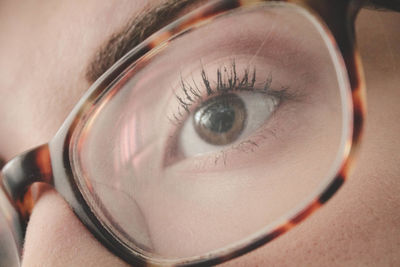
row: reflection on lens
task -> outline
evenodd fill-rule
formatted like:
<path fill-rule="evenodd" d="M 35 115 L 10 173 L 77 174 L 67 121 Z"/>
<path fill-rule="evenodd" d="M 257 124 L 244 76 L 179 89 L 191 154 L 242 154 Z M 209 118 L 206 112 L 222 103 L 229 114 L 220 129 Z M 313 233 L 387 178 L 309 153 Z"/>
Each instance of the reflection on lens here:
<path fill-rule="evenodd" d="M 89 119 L 76 137 L 79 144 L 72 152 L 83 193 L 98 218 L 123 242 L 133 249 L 157 259 L 180 259 L 200 256 L 241 242 L 257 233 L 261 235 L 321 191 L 322 186 L 331 180 L 338 167 L 338 160 L 343 150 L 343 141 L 347 128 L 347 85 L 341 84 L 342 76 L 339 64 L 340 59 L 322 28 L 308 13 L 292 4 L 265 4 L 253 8 L 237 9 L 174 39 L 163 49 L 132 66 L 124 77 L 99 101 L 104 104 Z"/>

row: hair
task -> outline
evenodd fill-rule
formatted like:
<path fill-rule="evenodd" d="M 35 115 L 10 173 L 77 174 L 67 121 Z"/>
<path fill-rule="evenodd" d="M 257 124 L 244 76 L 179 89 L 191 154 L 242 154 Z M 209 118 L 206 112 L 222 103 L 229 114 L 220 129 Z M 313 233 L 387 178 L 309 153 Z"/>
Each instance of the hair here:
<path fill-rule="evenodd" d="M 366 6 L 369 7 L 376 9 L 391 10 L 397 11 L 400 12 L 400 0 L 367 0 L 366 2 Z"/>

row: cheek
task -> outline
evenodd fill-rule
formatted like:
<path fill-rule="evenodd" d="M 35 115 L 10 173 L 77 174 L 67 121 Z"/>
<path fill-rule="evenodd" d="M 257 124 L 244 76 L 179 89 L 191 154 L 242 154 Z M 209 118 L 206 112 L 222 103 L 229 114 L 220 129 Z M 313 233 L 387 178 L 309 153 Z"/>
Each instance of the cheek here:
<path fill-rule="evenodd" d="M 399 215 L 400 199 L 398 192 L 400 185 L 400 159 L 399 124 L 400 110 L 398 102 L 400 95 L 399 61 L 394 61 L 400 54 L 399 46 L 395 44 L 399 41 L 398 26 L 400 22 L 400 15 L 396 13 L 363 10 L 359 16 L 357 32 L 366 77 L 368 110 L 365 131 L 353 174 L 334 197 L 323 208 L 297 227 L 270 244 L 240 258 L 221 266 L 385 266 L 399 266 L 400 262 L 400 219 Z"/>
<path fill-rule="evenodd" d="M 84 227 L 61 197 L 54 191 L 49 188 L 41 197 L 35 207 L 28 226 L 26 236 L 26 240 L 24 245 L 23 266 L 90 266 L 128 266 L 128 265 L 105 249 Z"/>
<path fill-rule="evenodd" d="M 387 171 L 384 177 L 378 176 L 386 181 L 380 184 L 376 172 L 382 171 L 381 167 L 385 168 L 385 164 L 378 167 L 370 162 L 367 154 L 373 152 L 368 148 L 364 148 L 356 169 L 354 173 L 333 198 L 324 207 L 302 223 L 282 236 L 263 247 L 230 262 L 225 263 L 221 266 L 338 266 L 397 266 L 400 261 L 399 254 L 400 246 L 398 241 L 400 234 L 399 228 L 400 222 L 397 215 L 399 199 L 392 188 L 398 188 L 398 183 L 392 180 L 399 175 Z"/>

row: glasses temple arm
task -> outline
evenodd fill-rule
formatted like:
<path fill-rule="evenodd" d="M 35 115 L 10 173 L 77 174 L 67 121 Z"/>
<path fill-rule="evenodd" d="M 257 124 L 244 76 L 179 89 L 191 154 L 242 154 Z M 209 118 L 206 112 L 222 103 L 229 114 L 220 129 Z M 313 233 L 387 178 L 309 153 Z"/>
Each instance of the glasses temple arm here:
<path fill-rule="evenodd" d="M 7 163 L 1 171 L 1 186 L 11 202 L 20 214 L 22 221 L 27 220 L 33 207 L 33 197 L 29 189 L 32 184 L 36 182 L 41 182 L 53 185 L 53 179 L 51 163 L 49 149 L 47 144 L 45 144 L 16 157 Z"/>

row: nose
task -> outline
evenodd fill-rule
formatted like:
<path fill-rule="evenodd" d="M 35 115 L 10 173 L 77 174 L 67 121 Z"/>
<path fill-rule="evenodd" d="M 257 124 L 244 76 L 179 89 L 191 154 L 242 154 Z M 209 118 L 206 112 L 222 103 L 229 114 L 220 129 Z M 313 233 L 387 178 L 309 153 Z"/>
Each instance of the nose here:
<path fill-rule="evenodd" d="M 70 207 L 62 197 L 51 186 L 47 186 L 42 192 L 33 209 L 27 228 L 25 239 L 22 266 L 40 266 L 44 267 L 59 266 L 114 266 L 119 267 L 128 265 L 101 245 L 77 218 Z"/>

